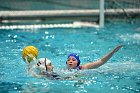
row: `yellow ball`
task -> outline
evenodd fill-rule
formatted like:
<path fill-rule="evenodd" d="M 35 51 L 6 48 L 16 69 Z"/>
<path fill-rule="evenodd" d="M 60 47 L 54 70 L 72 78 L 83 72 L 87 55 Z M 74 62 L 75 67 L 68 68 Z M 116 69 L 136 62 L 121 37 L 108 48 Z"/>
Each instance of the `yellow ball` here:
<path fill-rule="evenodd" d="M 23 51 L 22 51 L 22 57 L 25 62 L 27 57 L 27 60 L 29 62 L 33 61 L 33 59 L 34 57 L 37 58 L 38 55 L 38 49 L 35 47 L 34 46 L 28 46 L 23 49 Z M 30 55 L 32 55 L 30 56 Z M 31 56 L 33 56 L 31 57 Z"/>

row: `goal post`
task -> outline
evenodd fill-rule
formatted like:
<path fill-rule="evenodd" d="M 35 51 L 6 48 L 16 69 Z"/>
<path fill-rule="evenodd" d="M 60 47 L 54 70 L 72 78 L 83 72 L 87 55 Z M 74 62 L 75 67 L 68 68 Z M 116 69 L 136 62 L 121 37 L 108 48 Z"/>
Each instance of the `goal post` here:
<path fill-rule="evenodd" d="M 100 0 L 100 4 L 99 2 L 100 6 L 99 4 L 100 8 L 99 19 L 99 27 L 102 28 L 104 27 L 104 0 Z"/>

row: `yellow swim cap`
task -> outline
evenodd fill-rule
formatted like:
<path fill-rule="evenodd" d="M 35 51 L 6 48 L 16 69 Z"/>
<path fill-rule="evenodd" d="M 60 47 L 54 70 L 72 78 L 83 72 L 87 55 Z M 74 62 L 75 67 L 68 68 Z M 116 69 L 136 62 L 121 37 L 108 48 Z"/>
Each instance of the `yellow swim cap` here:
<path fill-rule="evenodd" d="M 36 59 L 38 55 L 38 49 L 35 47 L 34 46 L 28 46 L 24 48 L 22 52 L 22 57 L 25 62 L 26 60 L 25 58 L 27 57 L 27 60 L 29 62 L 33 61 L 34 56 Z M 31 56 L 28 55 L 31 55 Z M 32 56 L 32 57 L 31 57 Z"/>

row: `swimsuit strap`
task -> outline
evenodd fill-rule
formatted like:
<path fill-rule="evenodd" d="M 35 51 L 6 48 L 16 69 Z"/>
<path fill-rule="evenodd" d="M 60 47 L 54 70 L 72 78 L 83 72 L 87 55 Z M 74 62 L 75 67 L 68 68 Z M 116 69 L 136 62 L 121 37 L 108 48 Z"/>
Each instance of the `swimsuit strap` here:
<path fill-rule="evenodd" d="M 74 69 L 80 70 L 83 68 L 80 66 L 79 66 Z"/>

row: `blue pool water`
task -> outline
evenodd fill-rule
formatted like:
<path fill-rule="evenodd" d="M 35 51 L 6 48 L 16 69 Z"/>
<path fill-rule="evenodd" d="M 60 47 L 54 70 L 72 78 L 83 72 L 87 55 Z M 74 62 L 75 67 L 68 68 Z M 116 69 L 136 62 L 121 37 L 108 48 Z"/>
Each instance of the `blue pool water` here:
<path fill-rule="evenodd" d="M 90 28 L 86 27 L 78 28 L 62 28 L 40 29 L 28 29 L 4 30 L 0 30 L 0 93 L 17 93 L 21 92 L 26 93 L 140 93 L 140 27 L 139 22 L 132 24 L 120 22 L 115 23 L 107 23 L 105 29 Z M 122 49 L 117 52 L 106 64 L 101 67 L 97 69 L 92 70 L 80 71 L 81 75 L 78 79 L 72 80 L 58 80 L 40 79 L 33 77 L 28 74 L 26 69 L 26 65 L 21 56 L 22 50 L 25 46 L 31 45 L 36 46 L 39 50 L 39 54 L 38 58 L 46 57 L 52 60 L 54 66 L 58 69 L 64 68 L 66 67 L 65 62 L 68 54 L 72 52 L 79 53 L 82 64 L 88 62 L 97 60 L 110 51 L 119 44 L 126 45 Z M 84 82 L 79 82 L 80 79 Z"/>

